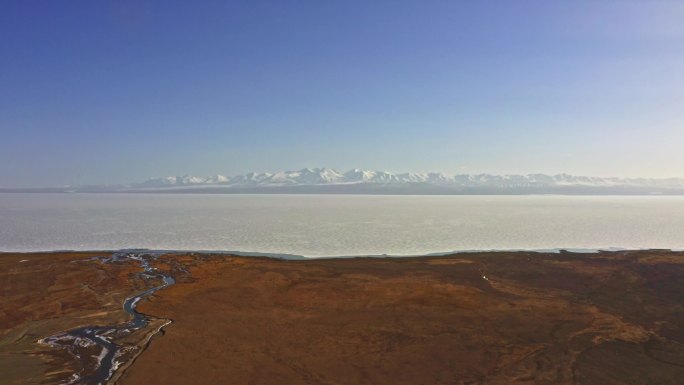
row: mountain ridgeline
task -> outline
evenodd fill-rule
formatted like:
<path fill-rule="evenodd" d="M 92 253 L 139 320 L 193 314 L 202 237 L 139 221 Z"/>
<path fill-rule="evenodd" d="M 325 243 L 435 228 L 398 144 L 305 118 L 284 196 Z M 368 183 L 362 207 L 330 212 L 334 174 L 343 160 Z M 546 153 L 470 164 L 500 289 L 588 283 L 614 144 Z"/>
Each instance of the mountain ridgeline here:
<path fill-rule="evenodd" d="M 532 194 L 601 195 L 684 195 L 684 178 L 653 179 L 649 178 L 586 177 L 565 174 L 549 175 L 545 174 L 507 175 L 477 174 L 447 175 L 440 173 L 395 173 L 356 169 L 344 172 L 326 168 L 306 168 L 295 171 L 270 172 L 259 173 L 253 172 L 235 176 L 216 175 L 207 177 L 191 176 L 178 176 L 153 178 L 143 182 L 124 185 L 90 186 L 71 186 L 67 188 L 33 189 L 44 192 L 144 192 L 167 193 L 259 193 L 304 194 L 403 194 L 466 195 L 482 194 L 503 195 Z"/>

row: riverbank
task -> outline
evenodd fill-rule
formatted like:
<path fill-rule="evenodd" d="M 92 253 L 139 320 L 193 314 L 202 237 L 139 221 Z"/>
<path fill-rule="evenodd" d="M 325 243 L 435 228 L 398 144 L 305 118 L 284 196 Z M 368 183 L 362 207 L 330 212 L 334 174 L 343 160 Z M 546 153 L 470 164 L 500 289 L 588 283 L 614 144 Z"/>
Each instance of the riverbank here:
<path fill-rule="evenodd" d="M 174 283 L 173 278 L 157 272 L 148 263 L 156 256 L 149 254 L 98 252 L 53 252 L 55 253 L 0 254 L 0 278 L 3 295 L 0 322 L 0 370 L 3 374 L 2 384 L 58 383 L 71 384 L 97 384 L 115 380 L 123 371 L 144 349 L 150 340 L 169 320 L 145 316 L 136 311 L 137 302 Z"/>
<path fill-rule="evenodd" d="M 643 383 L 676 384 L 684 375 L 684 253 L 660 250 L 585 253 L 488 252 L 409 258 L 366 258 L 294 260 L 201 253 L 166 254 L 152 262 L 153 266 L 179 281 L 139 303 L 137 310 L 152 317 L 173 320 L 163 337 L 155 337 L 117 381 L 118 385 L 210 383 L 293 384 L 391 384 L 511 384 L 620 384 Z M 41 378 L 54 383 L 74 369 L 60 353 L 34 344 L 37 339 L 93 321 L 100 325 L 118 324 L 126 317 L 120 306 L 124 299 L 146 287 L 134 277 L 139 271 L 137 264 L 101 265 L 70 261 L 88 259 L 96 254 L 0 254 L 0 271 L 4 296 L 0 350 L 3 374 L 9 372 L 16 383 L 38 383 Z M 38 313 L 46 304 L 54 307 L 55 311 Z"/>

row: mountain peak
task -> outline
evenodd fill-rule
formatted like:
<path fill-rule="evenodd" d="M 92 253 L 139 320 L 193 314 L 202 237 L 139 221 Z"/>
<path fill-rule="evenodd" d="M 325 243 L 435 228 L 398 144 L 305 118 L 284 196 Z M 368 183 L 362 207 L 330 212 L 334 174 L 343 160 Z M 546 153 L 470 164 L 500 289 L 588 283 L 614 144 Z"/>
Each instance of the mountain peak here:
<path fill-rule="evenodd" d="M 392 186 L 392 191 L 450 191 L 454 192 L 465 191 L 501 192 L 512 191 L 532 191 L 536 193 L 563 193 L 563 191 L 593 191 L 600 188 L 604 191 L 636 191 L 641 194 L 676 189 L 684 190 L 684 179 L 678 178 L 659 179 L 641 178 L 593 177 L 571 175 L 564 173 L 552 175 L 536 173 L 524 175 L 510 174 L 503 175 L 485 174 L 461 174 L 452 176 L 437 172 L 417 173 L 401 173 L 397 174 L 378 170 L 367 170 L 355 168 L 343 173 L 331 168 L 303 168 L 296 171 L 283 171 L 272 173 L 262 173 L 252 172 L 235 176 L 218 175 L 203 177 L 187 175 L 152 178 L 144 182 L 131 185 L 128 188 L 159 189 L 218 186 L 228 188 L 252 188 L 324 186 Z"/>

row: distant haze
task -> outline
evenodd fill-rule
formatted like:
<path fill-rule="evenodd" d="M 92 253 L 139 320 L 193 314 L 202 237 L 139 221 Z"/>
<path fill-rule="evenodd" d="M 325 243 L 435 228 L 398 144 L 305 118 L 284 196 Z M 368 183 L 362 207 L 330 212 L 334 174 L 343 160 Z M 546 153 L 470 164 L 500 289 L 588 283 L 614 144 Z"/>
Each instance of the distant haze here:
<path fill-rule="evenodd" d="M 201 2 L 146 0 L 103 2 L 77 0 L 66 2 L 11 1 L 0 6 L 0 134 L 0 187 L 22 187 L 133 183 L 153 176 L 239 174 L 325 165 L 342 171 L 360 167 L 397 173 L 434 171 L 449 174 L 567 174 L 587 176 L 664 178 L 684 176 L 684 3 L 680 1 L 501 0 L 497 1 L 353 1 Z"/>

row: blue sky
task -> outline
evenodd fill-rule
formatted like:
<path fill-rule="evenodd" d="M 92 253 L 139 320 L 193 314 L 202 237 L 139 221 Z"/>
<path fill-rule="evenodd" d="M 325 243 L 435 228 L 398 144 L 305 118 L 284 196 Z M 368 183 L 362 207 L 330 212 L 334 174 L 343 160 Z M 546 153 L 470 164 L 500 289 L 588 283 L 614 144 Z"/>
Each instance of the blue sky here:
<path fill-rule="evenodd" d="M 604 176 L 684 176 L 684 4 L 680 1 L 370 1 L 112 1 L 4 1 L 0 7 L 0 170 L 0 186 L 33 186 L 138 181 L 153 176 L 185 174 L 209 175 L 315 167 L 384 169 L 390 171 L 439 171 L 449 173 L 567 173 Z"/>

